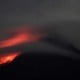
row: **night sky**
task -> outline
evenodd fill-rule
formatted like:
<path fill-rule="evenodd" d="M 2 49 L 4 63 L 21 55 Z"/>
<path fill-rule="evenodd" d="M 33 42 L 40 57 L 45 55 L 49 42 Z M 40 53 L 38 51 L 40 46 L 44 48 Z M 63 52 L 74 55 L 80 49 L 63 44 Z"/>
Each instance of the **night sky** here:
<path fill-rule="evenodd" d="M 7 28 L 15 26 L 13 27 L 16 27 L 18 25 L 25 24 L 36 25 L 41 27 L 42 28 L 40 25 L 53 24 L 51 29 L 52 31 L 53 27 L 56 27 L 57 32 L 62 35 L 63 35 L 70 41 L 78 48 L 80 49 L 80 30 L 79 32 L 80 28 L 79 25 L 80 25 L 79 21 L 80 17 L 80 8 L 79 3 L 80 1 L 78 0 L 0 0 L 0 31 L 2 31 L 3 29 L 3 31 Z M 2 35 L 2 34 L 0 35 L 1 37 Z M 55 24 L 57 25 L 54 25 Z M 46 28 L 45 29 L 46 31 Z"/>

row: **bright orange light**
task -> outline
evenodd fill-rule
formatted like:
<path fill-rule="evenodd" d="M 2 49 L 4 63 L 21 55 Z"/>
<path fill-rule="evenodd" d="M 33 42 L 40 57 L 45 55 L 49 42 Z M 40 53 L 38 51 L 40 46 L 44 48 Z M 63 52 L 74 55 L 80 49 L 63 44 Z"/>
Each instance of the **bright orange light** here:
<path fill-rule="evenodd" d="M 24 26 L 21 27 L 19 27 L 14 29 L 10 29 L 9 32 L 5 32 L 5 33 L 10 35 L 14 35 L 15 36 L 10 37 L 7 39 L 0 41 L 0 47 L 1 49 L 4 48 L 2 49 L 9 47 L 14 47 L 24 43 L 35 42 L 39 40 L 42 36 L 42 35 L 36 33 L 38 32 L 31 30 L 29 27 L 29 29 Z M 3 64 L 12 62 L 12 61 L 20 54 L 16 52 L 14 53 L 9 53 L 4 55 L 0 55 L 0 64 Z M 7 30 L 6 29 L 6 31 L 7 31 Z"/>
<path fill-rule="evenodd" d="M 2 55 L 0 55 L 0 64 L 4 64 L 12 62 L 18 55 L 19 57 L 19 53 L 15 52 L 16 53 L 10 53 Z"/>

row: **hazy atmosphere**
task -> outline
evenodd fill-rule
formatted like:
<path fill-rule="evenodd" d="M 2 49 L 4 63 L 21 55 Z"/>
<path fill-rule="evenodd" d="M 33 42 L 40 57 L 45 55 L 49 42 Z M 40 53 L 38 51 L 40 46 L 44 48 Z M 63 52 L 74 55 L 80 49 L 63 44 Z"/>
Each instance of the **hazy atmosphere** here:
<path fill-rule="evenodd" d="M 77 80 L 77 78 L 80 78 L 80 74 L 79 76 L 80 70 L 80 0 L 0 0 L 0 80 L 25 80 L 37 78 L 41 80 L 45 78 L 45 80 L 49 78 L 49 80 L 50 80 L 50 78 L 54 80 L 56 79 L 61 80 L 67 80 L 65 79 Z"/>
<path fill-rule="evenodd" d="M 47 28 L 51 29 L 52 33 L 54 31 L 54 27 L 56 28 L 56 32 L 62 35 L 63 36 L 73 44 L 79 49 L 80 49 L 80 3 L 79 5 L 80 1 L 80 0 L 0 0 L 0 31 L 2 31 L 2 32 L 6 30 L 6 28 L 16 27 L 17 26 L 26 24 L 39 26 L 40 26 L 42 30 L 44 28 L 39 25 L 46 25 L 52 24 L 52 25 L 47 27 Z M 5 33 L 1 33 L 0 35 L 1 37 L 6 35 Z M 46 31 L 46 26 L 45 26 L 44 30 Z M 53 38 L 53 35 L 52 36 Z"/>

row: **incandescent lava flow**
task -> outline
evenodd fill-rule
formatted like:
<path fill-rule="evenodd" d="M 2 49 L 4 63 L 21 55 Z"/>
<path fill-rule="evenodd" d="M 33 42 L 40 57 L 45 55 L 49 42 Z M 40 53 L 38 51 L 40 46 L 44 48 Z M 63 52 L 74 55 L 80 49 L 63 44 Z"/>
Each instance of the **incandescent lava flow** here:
<path fill-rule="evenodd" d="M 20 53 L 18 52 L 12 52 L 14 53 L 10 52 L 12 53 L 6 53 L 5 55 L 1 54 L 3 55 L 0 55 L 0 64 L 2 64 L 11 63 L 16 57 L 20 55 Z"/>
<path fill-rule="evenodd" d="M 17 28 L 19 29 L 13 29 L 11 34 L 11 29 L 9 33 L 6 34 L 11 35 L 12 33 L 15 35 L 8 37 L 10 38 L 5 39 L 0 41 L 0 49 L 3 49 L 8 47 L 8 48 L 17 46 L 24 43 L 36 42 L 37 41 L 41 38 L 41 35 L 40 34 L 31 32 L 33 30 L 29 31 L 31 30 L 27 28 L 22 26 L 22 27 Z M 21 53 L 21 51 L 18 52 L 12 52 L 6 53 L 2 55 L 1 53 L 0 56 L 0 64 L 3 64 L 12 62 L 16 57 L 17 56 L 19 56 L 19 52 Z M 36 32 L 35 30 L 34 32 Z M 3 50 L 3 52 L 4 52 L 4 51 Z"/>

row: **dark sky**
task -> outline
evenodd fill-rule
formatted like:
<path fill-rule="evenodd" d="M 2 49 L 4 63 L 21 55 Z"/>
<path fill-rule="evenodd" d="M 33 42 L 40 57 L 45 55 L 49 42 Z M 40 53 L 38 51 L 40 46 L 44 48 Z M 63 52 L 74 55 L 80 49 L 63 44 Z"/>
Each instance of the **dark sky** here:
<path fill-rule="evenodd" d="M 72 43 L 78 48 L 80 49 L 80 21 L 79 23 L 80 19 L 80 7 L 79 5 L 80 1 L 78 0 L 0 0 L 0 31 L 4 30 L 5 32 L 6 28 L 10 28 L 14 26 L 14 27 L 21 24 L 25 24 L 36 25 L 50 24 L 50 23 L 54 25 L 51 26 L 51 30 L 55 28 L 52 27 L 55 27 L 58 34 L 60 34 L 66 37 L 66 39 L 70 41 Z M 1 33 L 0 36 L 3 36 Z M 43 27 L 40 28 L 43 29 Z M 46 26 L 45 29 L 46 31 Z"/>

